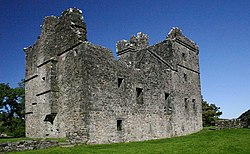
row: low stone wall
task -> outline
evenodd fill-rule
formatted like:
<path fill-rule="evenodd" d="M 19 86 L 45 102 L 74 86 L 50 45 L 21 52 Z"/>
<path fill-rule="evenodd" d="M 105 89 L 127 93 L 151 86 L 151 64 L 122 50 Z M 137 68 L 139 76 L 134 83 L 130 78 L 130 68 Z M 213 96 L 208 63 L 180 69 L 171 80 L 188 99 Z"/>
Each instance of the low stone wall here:
<path fill-rule="evenodd" d="M 71 132 L 67 133 L 66 136 L 67 138 L 69 143 L 72 144 L 77 144 L 86 143 L 87 141 L 87 133 L 85 129 L 83 129 L 79 131 Z"/>
<path fill-rule="evenodd" d="M 243 121 L 239 119 L 223 119 L 216 121 L 216 124 L 215 124 L 217 127 L 217 129 L 223 129 L 238 128 L 244 128 L 246 127 L 246 123 Z"/>
<path fill-rule="evenodd" d="M 5 152 L 17 151 L 28 150 L 40 149 L 47 148 L 51 147 L 58 146 L 58 141 L 51 140 L 45 141 L 47 140 L 23 140 L 25 141 L 13 142 L 0 143 L 0 153 Z"/>

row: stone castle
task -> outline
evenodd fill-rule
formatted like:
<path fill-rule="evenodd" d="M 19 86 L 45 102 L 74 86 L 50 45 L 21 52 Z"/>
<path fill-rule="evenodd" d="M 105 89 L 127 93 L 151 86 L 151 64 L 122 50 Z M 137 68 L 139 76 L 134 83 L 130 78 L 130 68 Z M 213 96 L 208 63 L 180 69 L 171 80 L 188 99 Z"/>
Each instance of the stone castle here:
<path fill-rule="evenodd" d="M 118 41 L 116 45 L 118 60 L 115 59 L 111 51 L 107 48 L 95 45 L 87 41 L 87 35 L 86 24 L 84 23 L 81 11 L 75 8 L 71 8 L 63 12 L 60 17 L 53 16 L 45 17 L 40 36 L 33 46 L 24 49 L 26 54 L 26 65 L 25 96 L 26 102 L 25 106 L 26 110 L 26 136 L 34 138 L 57 138 L 66 137 L 73 142 L 92 144 L 137 141 L 170 137 L 184 135 L 196 132 L 202 129 L 202 115 L 199 62 L 198 58 L 199 50 L 197 45 L 182 34 L 181 30 L 177 28 L 173 28 L 164 40 L 154 45 L 149 46 L 148 41 L 148 35 L 141 33 L 134 35 L 128 40 Z"/>

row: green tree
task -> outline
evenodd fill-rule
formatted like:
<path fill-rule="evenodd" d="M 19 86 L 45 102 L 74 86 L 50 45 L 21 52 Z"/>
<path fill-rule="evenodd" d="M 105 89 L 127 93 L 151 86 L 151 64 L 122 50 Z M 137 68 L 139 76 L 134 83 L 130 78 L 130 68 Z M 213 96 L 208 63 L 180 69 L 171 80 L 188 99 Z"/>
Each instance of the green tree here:
<path fill-rule="evenodd" d="M 218 120 L 220 115 L 222 115 L 222 112 L 220 111 L 220 107 L 218 107 L 214 104 L 210 104 L 206 101 L 202 99 L 202 112 L 203 126 L 214 126 L 216 121 L 217 120 Z"/>
<path fill-rule="evenodd" d="M 24 106 L 24 98 L 25 94 L 24 87 L 24 81 L 23 81 L 19 83 L 18 87 L 14 88 L 11 88 L 8 84 L 2 83 L 0 83 L 0 129 L 0 133 L 5 133 L 8 135 L 15 137 L 20 137 L 25 135 L 25 124 L 24 117 L 25 113 Z"/>

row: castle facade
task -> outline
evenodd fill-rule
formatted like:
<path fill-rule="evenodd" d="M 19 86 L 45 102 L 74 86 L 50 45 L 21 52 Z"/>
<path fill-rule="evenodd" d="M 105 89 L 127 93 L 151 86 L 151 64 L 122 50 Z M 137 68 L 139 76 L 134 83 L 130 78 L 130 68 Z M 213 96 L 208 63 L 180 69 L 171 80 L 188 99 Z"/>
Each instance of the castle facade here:
<path fill-rule="evenodd" d="M 134 35 L 128 40 L 117 41 L 117 52 L 118 60 L 115 59 L 111 51 L 107 48 L 95 45 L 87 41 L 87 30 L 80 10 L 72 8 L 63 12 L 60 17 L 51 16 L 45 17 L 40 36 L 33 46 L 24 49 L 26 54 L 25 106 L 26 112 L 26 136 L 34 138 L 56 138 L 67 137 L 73 142 L 93 144 L 138 141 L 185 135 L 196 132 L 202 129 L 202 116 L 201 95 L 199 62 L 198 58 L 199 50 L 197 45 L 182 34 L 181 30 L 177 28 L 173 28 L 166 37 L 166 39 L 154 45 L 149 46 L 148 41 L 148 35 L 141 33 Z"/>

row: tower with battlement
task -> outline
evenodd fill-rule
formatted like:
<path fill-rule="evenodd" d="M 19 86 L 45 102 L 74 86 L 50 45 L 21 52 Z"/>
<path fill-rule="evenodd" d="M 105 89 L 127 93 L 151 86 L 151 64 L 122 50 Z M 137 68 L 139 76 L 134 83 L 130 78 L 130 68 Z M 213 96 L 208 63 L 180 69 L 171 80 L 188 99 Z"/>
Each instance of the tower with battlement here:
<path fill-rule="evenodd" d="M 184 36 L 179 28 L 173 28 L 164 40 L 149 47 L 148 39 L 148 35 L 140 32 L 127 40 L 118 41 L 116 45 L 117 50 L 118 60 L 115 59 L 111 51 L 107 48 L 95 45 L 87 41 L 87 30 L 82 15 L 81 11 L 75 8 L 70 8 L 62 13 L 60 17 L 51 16 L 45 17 L 40 36 L 35 44 L 25 49 L 26 57 L 25 104 L 26 115 L 25 119 L 26 123 L 26 136 L 34 138 L 57 138 L 66 137 L 72 142 L 93 144 L 138 141 L 185 135 L 202 130 L 202 118 L 199 63 L 198 57 L 199 51 L 198 46 L 188 38 Z"/>

